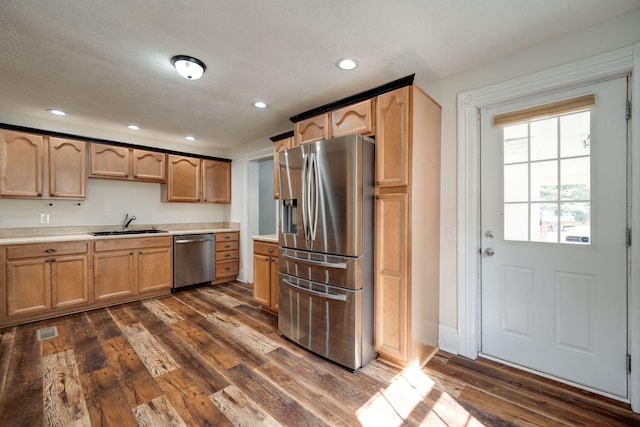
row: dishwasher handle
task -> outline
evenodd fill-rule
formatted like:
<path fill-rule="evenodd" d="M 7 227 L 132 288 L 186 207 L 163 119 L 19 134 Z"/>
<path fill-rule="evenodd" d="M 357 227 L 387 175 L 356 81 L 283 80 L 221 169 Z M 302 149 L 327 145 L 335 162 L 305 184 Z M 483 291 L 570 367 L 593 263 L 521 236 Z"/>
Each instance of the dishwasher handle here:
<path fill-rule="evenodd" d="M 174 243 L 179 244 L 189 243 L 202 242 L 206 242 L 211 241 L 213 240 L 212 236 L 211 238 L 191 239 L 175 240 Z"/>

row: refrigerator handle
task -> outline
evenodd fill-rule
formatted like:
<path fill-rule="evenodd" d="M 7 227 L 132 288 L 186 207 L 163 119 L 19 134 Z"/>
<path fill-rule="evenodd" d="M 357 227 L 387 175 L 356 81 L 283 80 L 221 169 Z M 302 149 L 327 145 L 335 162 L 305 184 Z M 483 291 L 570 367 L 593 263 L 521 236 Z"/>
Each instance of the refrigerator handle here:
<path fill-rule="evenodd" d="M 309 213 L 309 224 L 311 240 L 315 240 L 316 231 L 317 229 L 319 197 L 319 169 L 317 165 L 317 160 L 315 154 L 311 153 L 309 173 L 313 179 L 313 183 L 310 182 L 309 197 L 310 200 L 309 205 L 310 210 Z M 311 188 L 311 183 L 314 186 Z"/>
<path fill-rule="evenodd" d="M 302 192 L 301 199 L 301 209 L 303 224 L 303 228 L 305 240 L 309 240 L 308 223 L 307 208 L 308 210 L 307 189 L 308 171 L 307 173 L 308 156 L 303 154 L 302 168 L 301 177 L 301 188 Z"/>
<path fill-rule="evenodd" d="M 300 291 L 308 293 L 324 298 L 341 301 L 347 301 L 347 295 L 343 294 L 339 295 L 316 291 L 309 289 L 301 287 L 285 279 L 281 279 L 284 283 Z"/>
<path fill-rule="evenodd" d="M 347 263 L 335 263 L 319 261 L 296 257 L 286 253 L 281 256 L 288 259 L 299 262 L 316 266 L 328 268 L 340 269 L 347 270 Z"/>

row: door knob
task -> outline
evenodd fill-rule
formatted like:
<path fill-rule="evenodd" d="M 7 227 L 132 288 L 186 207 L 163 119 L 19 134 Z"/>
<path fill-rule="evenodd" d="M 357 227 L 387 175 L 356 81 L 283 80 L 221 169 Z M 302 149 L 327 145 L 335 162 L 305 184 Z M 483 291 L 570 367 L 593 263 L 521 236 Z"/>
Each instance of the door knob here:
<path fill-rule="evenodd" d="M 484 254 L 487 256 L 493 256 L 495 252 L 492 248 L 487 248 L 484 250 Z"/>

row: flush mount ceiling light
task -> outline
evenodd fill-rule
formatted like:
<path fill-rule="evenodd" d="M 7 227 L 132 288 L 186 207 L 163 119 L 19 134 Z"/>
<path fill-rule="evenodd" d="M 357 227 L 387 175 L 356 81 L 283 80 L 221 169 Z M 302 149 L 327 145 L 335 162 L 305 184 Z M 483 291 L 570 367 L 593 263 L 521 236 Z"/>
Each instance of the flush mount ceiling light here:
<path fill-rule="evenodd" d="M 255 108 L 264 109 L 268 107 L 268 106 L 265 102 L 261 101 L 257 101 L 252 104 Z"/>
<path fill-rule="evenodd" d="M 358 64 L 357 60 L 352 58 L 346 58 L 346 57 L 338 60 L 335 65 L 339 68 L 343 70 L 351 70 L 357 68 Z"/>
<path fill-rule="evenodd" d="M 196 137 L 191 135 L 189 135 L 185 137 L 186 140 L 191 141 L 195 141 L 196 139 Z"/>
<path fill-rule="evenodd" d="M 182 55 L 178 55 L 171 58 L 171 62 L 174 66 L 179 74 L 183 77 L 191 80 L 195 80 L 200 78 L 204 73 L 206 69 L 206 65 L 201 61 L 199 59 L 188 56 Z"/>
<path fill-rule="evenodd" d="M 140 126 L 133 124 L 128 124 L 127 127 L 132 130 L 140 130 Z"/>
<path fill-rule="evenodd" d="M 55 115 L 61 116 L 65 116 L 68 114 L 64 111 L 59 109 L 47 109 L 48 112 Z"/>

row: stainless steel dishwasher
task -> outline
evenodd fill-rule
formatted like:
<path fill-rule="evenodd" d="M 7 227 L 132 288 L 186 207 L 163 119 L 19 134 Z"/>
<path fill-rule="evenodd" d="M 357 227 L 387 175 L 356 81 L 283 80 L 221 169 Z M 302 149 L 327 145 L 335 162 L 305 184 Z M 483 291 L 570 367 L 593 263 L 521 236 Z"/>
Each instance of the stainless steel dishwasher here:
<path fill-rule="evenodd" d="M 173 264 L 174 280 L 173 289 L 174 291 L 187 286 L 209 282 L 215 279 L 215 237 L 213 233 L 206 233 L 204 234 L 191 234 L 175 235 L 173 239 Z"/>

